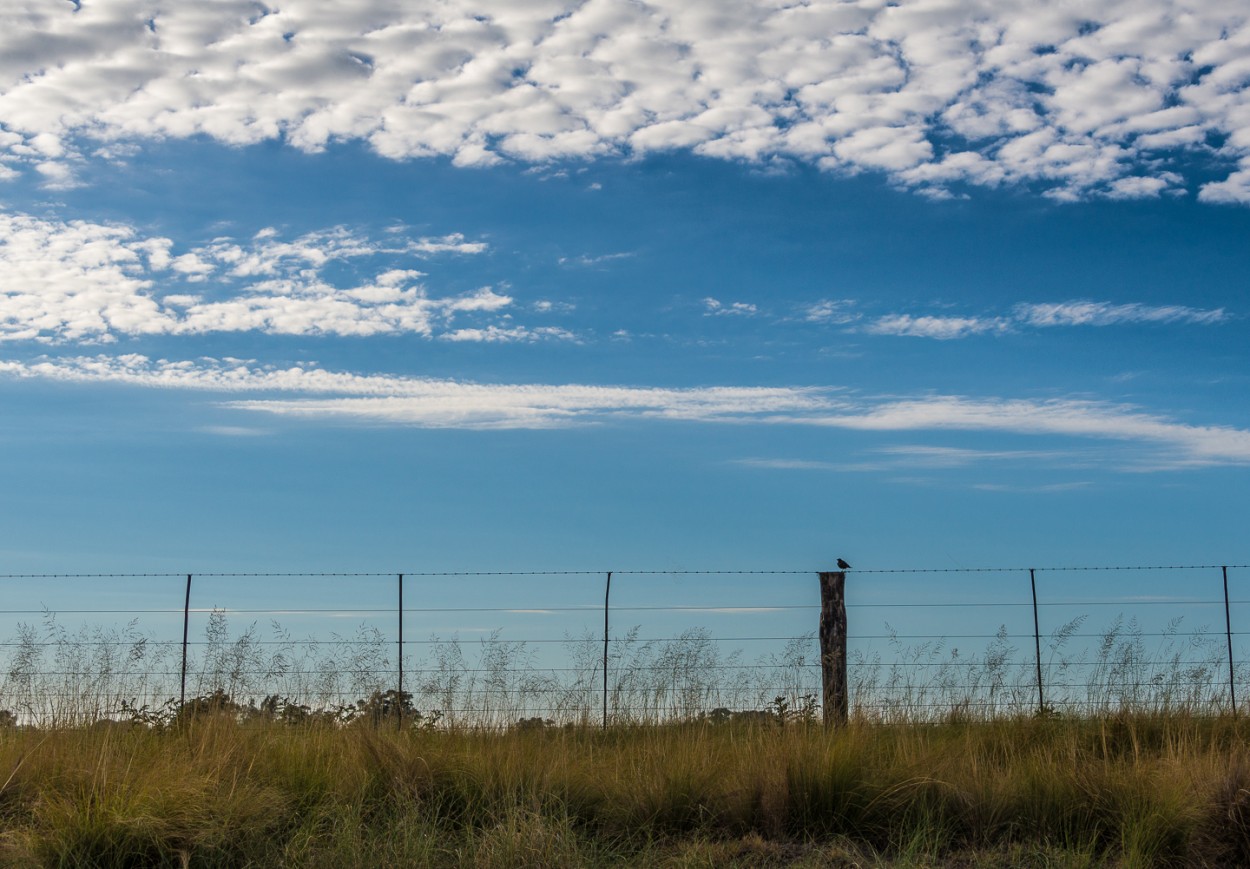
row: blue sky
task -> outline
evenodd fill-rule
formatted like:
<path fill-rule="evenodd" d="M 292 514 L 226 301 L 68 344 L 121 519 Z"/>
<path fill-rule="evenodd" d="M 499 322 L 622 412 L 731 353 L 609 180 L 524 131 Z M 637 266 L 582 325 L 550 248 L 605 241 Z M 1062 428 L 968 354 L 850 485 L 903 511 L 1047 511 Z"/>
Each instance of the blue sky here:
<path fill-rule="evenodd" d="M 1250 272 L 1250 25 L 1220 3 L 771 3 L 449 3 L 219 4 L 82 3 L 12 4 L 0 50 L 0 551 L 4 572 L 632 569 L 821 569 L 841 555 L 863 568 L 1244 562 L 1250 487 L 1246 277 Z"/>

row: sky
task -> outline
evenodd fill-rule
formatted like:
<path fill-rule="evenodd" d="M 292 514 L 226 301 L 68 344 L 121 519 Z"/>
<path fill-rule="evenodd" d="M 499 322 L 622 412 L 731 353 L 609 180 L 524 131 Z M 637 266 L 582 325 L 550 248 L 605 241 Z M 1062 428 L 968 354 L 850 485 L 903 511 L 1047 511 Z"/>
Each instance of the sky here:
<path fill-rule="evenodd" d="M 1213 0 L 1115 2 L 691 0 L 158 2 L 154 0 L 3 0 L 0 56 L 0 573 L 525 570 L 822 570 L 840 556 L 862 569 L 1246 563 L 1250 500 L 1250 306 L 1250 12 Z"/>

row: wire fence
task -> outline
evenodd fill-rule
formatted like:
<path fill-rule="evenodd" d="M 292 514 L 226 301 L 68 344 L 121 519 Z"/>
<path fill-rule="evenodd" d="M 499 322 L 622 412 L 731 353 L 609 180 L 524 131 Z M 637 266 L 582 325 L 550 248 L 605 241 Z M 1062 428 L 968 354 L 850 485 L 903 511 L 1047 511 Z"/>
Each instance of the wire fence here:
<path fill-rule="evenodd" d="M 521 725 L 647 723 L 697 719 L 815 719 L 820 715 L 822 684 L 817 571 L 678 570 L 377 573 L 0 574 L 0 723 L 46 726 L 112 721 L 162 722 L 211 705 L 254 716 L 342 721 L 385 716 L 428 726 L 501 728 Z M 850 714 L 878 721 L 925 721 L 957 715 L 1101 714 L 1129 709 L 1234 712 L 1250 692 L 1246 639 L 1250 634 L 1250 566 L 1181 565 L 1175 566 L 850 570 L 846 577 Z"/>

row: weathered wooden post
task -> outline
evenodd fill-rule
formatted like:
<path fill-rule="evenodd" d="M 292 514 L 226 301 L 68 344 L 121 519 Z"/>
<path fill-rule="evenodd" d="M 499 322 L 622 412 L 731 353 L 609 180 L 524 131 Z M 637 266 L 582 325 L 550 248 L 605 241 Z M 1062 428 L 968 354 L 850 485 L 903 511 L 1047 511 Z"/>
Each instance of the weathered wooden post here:
<path fill-rule="evenodd" d="M 845 571 L 820 572 L 821 612 L 819 631 L 823 696 L 823 718 L 825 725 L 842 725 L 847 722 L 849 706 L 847 664 L 847 620 L 845 602 Z"/>

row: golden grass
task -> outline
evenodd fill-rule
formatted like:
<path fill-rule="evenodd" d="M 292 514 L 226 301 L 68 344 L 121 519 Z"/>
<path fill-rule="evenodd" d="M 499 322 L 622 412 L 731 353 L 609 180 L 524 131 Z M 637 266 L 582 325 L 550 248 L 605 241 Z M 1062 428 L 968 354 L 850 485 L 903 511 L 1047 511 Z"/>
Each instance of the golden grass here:
<path fill-rule="evenodd" d="M 1129 866 L 1250 865 L 1250 725 L 1228 717 L 1124 715 L 1092 720 L 1023 719 L 912 725 L 855 724 L 835 731 L 800 726 L 682 725 L 612 729 L 560 728 L 496 731 L 395 730 L 392 726 L 297 727 L 213 714 L 164 730 L 115 725 L 47 731 L 0 729 L 0 863 L 15 866 L 403 866 L 473 867 L 637 865 L 702 866 Z"/>

